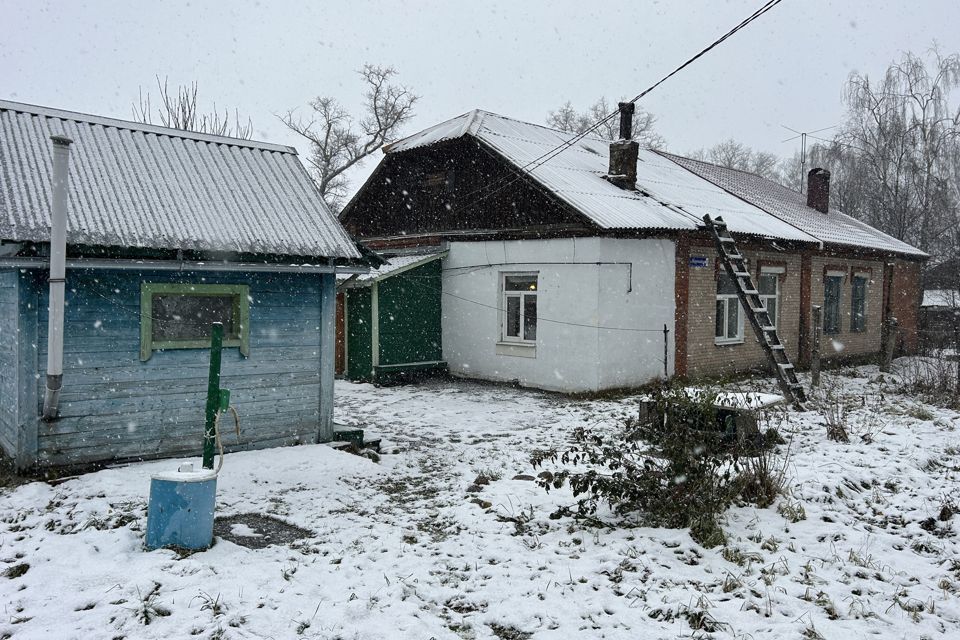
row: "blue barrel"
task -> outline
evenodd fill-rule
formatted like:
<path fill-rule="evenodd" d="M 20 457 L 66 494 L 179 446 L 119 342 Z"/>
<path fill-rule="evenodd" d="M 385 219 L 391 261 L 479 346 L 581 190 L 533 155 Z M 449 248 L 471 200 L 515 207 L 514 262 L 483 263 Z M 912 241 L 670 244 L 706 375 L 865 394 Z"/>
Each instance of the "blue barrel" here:
<path fill-rule="evenodd" d="M 213 533 L 217 476 L 213 471 L 205 470 L 198 472 L 192 470 L 192 465 L 186 465 L 176 472 L 154 475 L 151 480 L 146 539 L 146 545 L 149 550 L 171 546 L 194 550 L 210 548 L 213 540 Z"/>

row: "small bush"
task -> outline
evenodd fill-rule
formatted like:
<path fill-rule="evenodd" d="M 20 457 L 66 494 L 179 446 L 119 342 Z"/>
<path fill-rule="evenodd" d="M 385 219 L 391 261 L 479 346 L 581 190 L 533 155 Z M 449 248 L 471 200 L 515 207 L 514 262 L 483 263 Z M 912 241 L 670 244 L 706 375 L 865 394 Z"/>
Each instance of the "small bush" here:
<path fill-rule="evenodd" d="M 642 419 L 630 419 L 618 429 L 606 432 L 580 427 L 573 433 L 573 444 L 563 451 L 554 450 L 537 452 L 531 461 L 535 468 L 549 462 L 575 466 L 541 474 L 537 483 L 547 491 L 569 485 L 577 499 L 577 514 L 591 517 L 602 504 L 607 504 L 617 516 L 638 515 L 653 525 L 675 528 L 689 528 L 694 539 L 708 547 L 723 544 L 725 539 L 718 520 L 739 492 L 739 459 L 715 407 L 716 392 L 689 393 L 681 388 L 660 387 L 653 392 Z"/>

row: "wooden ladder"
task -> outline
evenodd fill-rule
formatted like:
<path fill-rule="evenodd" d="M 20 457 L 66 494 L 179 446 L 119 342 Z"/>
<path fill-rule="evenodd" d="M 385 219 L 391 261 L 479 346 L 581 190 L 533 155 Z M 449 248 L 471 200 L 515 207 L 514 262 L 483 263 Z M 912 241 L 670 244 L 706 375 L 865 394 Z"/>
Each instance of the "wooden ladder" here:
<path fill-rule="evenodd" d="M 754 284 L 743 256 L 739 251 L 722 218 L 711 219 L 710 215 L 705 215 L 703 219 L 715 241 L 719 255 L 728 275 L 735 284 L 739 300 L 759 342 L 766 354 L 784 397 L 799 410 L 803 410 L 806 396 L 803 386 L 799 381 L 785 348 Z"/>

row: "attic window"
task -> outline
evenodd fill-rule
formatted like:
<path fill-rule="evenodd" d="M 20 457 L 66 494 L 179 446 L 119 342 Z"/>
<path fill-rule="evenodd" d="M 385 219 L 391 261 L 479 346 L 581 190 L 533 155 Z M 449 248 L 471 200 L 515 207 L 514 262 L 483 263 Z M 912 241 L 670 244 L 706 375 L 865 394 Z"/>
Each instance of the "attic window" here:
<path fill-rule="evenodd" d="M 451 192 L 453 184 L 453 170 L 445 170 L 447 171 L 431 172 L 424 175 L 422 183 L 425 190 L 430 194 L 435 196 Z"/>
<path fill-rule="evenodd" d="M 155 350 L 210 348 L 211 327 L 214 322 L 221 322 L 224 327 L 223 347 L 238 347 L 243 355 L 249 355 L 249 289 L 247 285 L 232 285 L 177 283 L 141 283 L 141 339 L 140 360 L 147 361 Z"/>

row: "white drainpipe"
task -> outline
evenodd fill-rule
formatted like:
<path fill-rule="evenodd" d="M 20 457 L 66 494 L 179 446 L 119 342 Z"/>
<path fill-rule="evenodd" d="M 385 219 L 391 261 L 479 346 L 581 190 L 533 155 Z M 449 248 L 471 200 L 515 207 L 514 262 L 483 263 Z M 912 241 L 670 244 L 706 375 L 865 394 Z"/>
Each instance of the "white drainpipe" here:
<path fill-rule="evenodd" d="M 58 413 L 59 398 L 62 385 L 63 356 L 64 306 L 66 236 L 67 206 L 69 160 L 71 139 L 55 135 L 50 137 L 53 142 L 53 165 L 50 254 L 48 334 L 48 352 L 46 384 L 42 413 L 43 420 L 54 420 Z"/>

